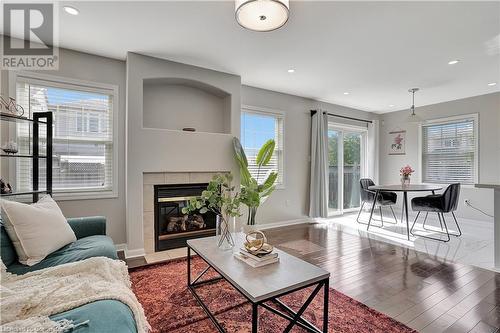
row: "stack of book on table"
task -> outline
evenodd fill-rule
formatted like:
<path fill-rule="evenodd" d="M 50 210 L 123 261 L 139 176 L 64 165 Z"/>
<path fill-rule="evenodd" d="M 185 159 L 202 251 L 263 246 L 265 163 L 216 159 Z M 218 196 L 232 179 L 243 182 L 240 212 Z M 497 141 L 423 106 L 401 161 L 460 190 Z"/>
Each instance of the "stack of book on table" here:
<path fill-rule="evenodd" d="M 274 251 L 268 254 L 255 254 L 249 253 L 246 249 L 242 247 L 238 253 L 234 253 L 234 255 L 237 259 L 242 261 L 252 267 L 260 267 L 275 263 L 279 261 L 278 252 Z"/>

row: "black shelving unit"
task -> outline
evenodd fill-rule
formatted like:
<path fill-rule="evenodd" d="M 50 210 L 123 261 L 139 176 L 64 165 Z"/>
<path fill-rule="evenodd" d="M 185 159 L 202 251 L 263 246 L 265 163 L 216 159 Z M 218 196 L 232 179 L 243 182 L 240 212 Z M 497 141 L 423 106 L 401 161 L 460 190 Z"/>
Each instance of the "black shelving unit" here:
<path fill-rule="evenodd" d="M 5 194 L 0 194 L 1 197 L 8 197 L 24 195 L 32 195 L 33 202 L 38 202 L 39 194 L 44 193 L 52 195 L 52 162 L 53 140 L 53 117 L 52 112 L 33 112 L 33 119 L 2 113 L 0 113 L 0 118 L 2 121 L 17 122 L 28 122 L 32 123 L 33 128 L 32 151 L 32 155 L 20 154 L 0 154 L 1 158 L 28 158 L 33 159 L 32 172 L 32 191 L 20 192 L 16 192 Z M 45 190 L 40 190 L 39 178 L 40 180 L 39 163 L 40 159 L 46 159 L 46 185 Z M 46 134 L 47 140 L 46 155 L 40 155 L 40 125 L 46 126 Z"/>

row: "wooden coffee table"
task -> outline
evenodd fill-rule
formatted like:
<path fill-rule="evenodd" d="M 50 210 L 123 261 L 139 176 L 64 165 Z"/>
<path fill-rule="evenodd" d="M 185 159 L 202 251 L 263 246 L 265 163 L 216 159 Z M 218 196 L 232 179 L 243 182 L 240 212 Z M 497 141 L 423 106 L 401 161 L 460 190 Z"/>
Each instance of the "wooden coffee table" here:
<path fill-rule="evenodd" d="M 216 237 L 199 238 L 187 241 L 188 254 L 187 269 L 188 276 L 187 281 L 189 288 L 208 316 L 220 332 L 226 332 L 197 293 L 196 288 L 205 284 L 224 279 L 242 294 L 252 305 L 252 333 L 258 332 L 258 315 L 259 306 L 289 321 L 289 323 L 284 332 L 288 332 L 296 325 L 301 327 L 310 332 L 319 333 L 326 333 L 328 329 L 328 318 L 329 272 L 279 250 L 275 250 L 279 253 L 280 262 L 259 268 L 253 268 L 233 257 L 233 251 L 238 251 L 243 241 L 243 235 L 239 233 L 236 237 L 234 250 L 224 251 L 217 248 Z M 301 316 L 322 288 L 324 293 L 323 326 L 322 331 Z M 285 295 L 311 286 L 315 286 L 312 293 L 297 312 L 293 311 L 290 307 L 283 303 L 279 298 Z M 197 277 L 191 280 L 191 250 L 199 255 L 208 265 Z M 202 276 L 212 268 L 218 273 L 219 277 L 201 280 Z M 277 306 L 272 308 L 271 304 Z"/>

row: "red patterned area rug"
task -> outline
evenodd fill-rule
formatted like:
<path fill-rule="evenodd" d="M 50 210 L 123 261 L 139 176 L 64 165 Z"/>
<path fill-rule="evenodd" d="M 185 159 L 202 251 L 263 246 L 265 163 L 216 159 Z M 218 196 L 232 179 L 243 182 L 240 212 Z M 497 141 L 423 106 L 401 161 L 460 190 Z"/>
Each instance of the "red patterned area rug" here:
<path fill-rule="evenodd" d="M 130 270 L 130 276 L 133 290 L 144 309 L 149 322 L 155 333 L 172 333 L 217 332 L 216 328 L 208 318 L 187 287 L 187 259 L 180 259 L 174 261 Z M 364 332 L 379 333 L 402 333 L 415 331 L 396 321 L 335 290 L 330 289 L 329 304 L 329 332 L 342 333 Z M 244 297 L 227 282 L 220 281 L 197 288 L 198 293 L 228 332 L 251 332 L 251 307 Z M 282 332 L 289 322 L 282 318 L 260 307 L 259 312 L 259 333 Z M 322 307 L 323 301 L 321 291 L 305 312 L 304 317 L 321 329 L 323 313 Z M 297 311 L 311 293 L 312 289 L 308 288 L 280 298 L 285 303 Z M 197 257 L 192 259 L 192 276 L 195 276 L 206 267 L 204 262 Z M 293 332 L 305 332 L 301 327 L 294 327 Z"/>

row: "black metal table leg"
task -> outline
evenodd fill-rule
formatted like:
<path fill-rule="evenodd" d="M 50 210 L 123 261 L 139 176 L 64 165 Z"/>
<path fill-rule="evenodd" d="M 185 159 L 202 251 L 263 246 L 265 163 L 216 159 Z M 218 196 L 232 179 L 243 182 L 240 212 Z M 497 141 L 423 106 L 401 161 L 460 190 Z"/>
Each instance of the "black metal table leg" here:
<path fill-rule="evenodd" d="M 252 333 L 257 333 L 258 331 L 258 304 L 256 303 L 252 303 Z"/>
<path fill-rule="evenodd" d="M 324 287 L 324 303 L 323 326 L 323 332 L 326 333 L 328 332 L 328 327 L 329 301 L 329 280 L 328 278 L 325 282 Z"/>
<path fill-rule="evenodd" d="M 372 206 L 368 223 L 367 230 L 368 231 L 369 229 L 373 214 L 376 204 L 376 203 L 379 193 L 378 189 L 375 194 L 375 195 Z"/>
<path fill-rule="evenodd" d="M 408 192 L 404 191 L 404 197 L 405 215 L 407 227 L 407 239 L 410 240 L 410 229 L 409 225 L 408 210 L 407 193 Z"/>
<path fill-rule="evenodd" d="M 191 250 L 189 246 L 187 248 L 187 278 L 188 286 L 191 286 Z"/>

